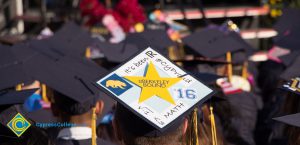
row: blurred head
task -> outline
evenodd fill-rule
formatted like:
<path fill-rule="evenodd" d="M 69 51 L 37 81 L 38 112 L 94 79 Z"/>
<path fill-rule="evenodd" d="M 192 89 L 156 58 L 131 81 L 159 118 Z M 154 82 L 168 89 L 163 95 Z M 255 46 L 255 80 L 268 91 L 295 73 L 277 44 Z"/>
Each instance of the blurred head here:
<path fill-rule="evenodd" d="M 167 132 L 157 136 L 151 136 L 145 135 L 148 133 L 156 129 L 140 118 L 120 104 L 117 104 L 114 122 L 114 129 L 118 137 L 124 144 L 129 145 L 151 145 L 155 144 L 164 145 L 182 145 L 183 141 L 184 141 L 183 136 L 185 134 L 187 127 L 187 120 L 185 119 L 175 128 L 172 129 L 172 131 L 167 131 Z"/>

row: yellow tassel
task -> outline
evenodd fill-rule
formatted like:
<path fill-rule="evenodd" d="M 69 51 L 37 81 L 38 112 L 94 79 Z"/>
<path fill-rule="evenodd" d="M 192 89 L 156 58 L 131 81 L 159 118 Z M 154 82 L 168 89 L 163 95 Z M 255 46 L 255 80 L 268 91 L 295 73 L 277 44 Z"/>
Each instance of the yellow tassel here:
<path fill-rule="evenodd" d="M 22 84 L 18 84 L 18 86 L 17 84 L 15 88 L 16 90 L 17 91 L 21 91 L 22 89 Z"/>
<path fill-rule="evenodd" d="M 43 101 L 48 103 L 51 101 L 48 100 L 47 93 L 47 89 L 45 88 L 47 88 L 45 84 L 42 84 L 42 97 Z"/>
<path fill-rule="evenodd" d="M 296 90 L 296 91 L 300 92 L 300 88 L 297 87 L 297 86 L 299 82 L 300 81 L 296 79 L 292 79 L 292 81 L 291 88 Z"/>
<path fill-rule="evenodd" d="M 92 111 L 92 120 L 91 124 L 92 132 L 92 145 L 97 145 L 96 134 L 96 122 L 97 118 L 96 113 L 96 108 L 93 108 Z"/>
<path fill-rule="evenodd" d="M 214 115 L 213 111 L 213 107 L 211 105 L 210 107 L 210 114 L 211 126 L 212 140 L 212 145 L 217 145 L 218 144 L 217 141 L 217 136 L 216 127 Z"/>
<path fill-rule="evenodd" d="M 228 78 L 229 82 L 231 82 L 233 73 L 232 70 L 232 62 L 231 64 L 232 61 L 231 52 L 227 52 L 226 55 L 226 59 L 228 63 L 227 68 L 228 74 Z"/>
<path fill-rule="evenodd" d="M 195 108 L 192 113 L 192 115 L 189 122 L 190 122 L 188 135 L 187 136 L 187 145 L 199 145 L 198 127 L 197 109 L 198 108 Z"/>
<path fill-rule="evenodd" d="M 91 50 L 88 46 L 88 48 L 86 48 L 85 56 L 86 58 L 90 58 L 91 56 Z"/>
<path fill-rule="evenodd" d="M 244 62 L 242 70 L 242 77 L 245 79 L 249 78 L 248 77 L 248 71 L 247 73 L 248 63 L 246 62 Z"/>

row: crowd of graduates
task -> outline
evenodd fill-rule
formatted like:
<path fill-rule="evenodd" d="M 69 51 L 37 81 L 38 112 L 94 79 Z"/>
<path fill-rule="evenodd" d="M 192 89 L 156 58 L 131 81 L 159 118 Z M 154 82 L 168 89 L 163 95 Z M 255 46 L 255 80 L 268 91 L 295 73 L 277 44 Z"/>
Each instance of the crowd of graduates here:
<path fill-rule="evenodd" d="M 101 26 L 107 28 L 109 33 L 98 34 L 105 31 L 101 28 L 90 28 L 79 22 L 68 21 L 60 25 L 58 30 L 53 32 L 46 28 L 37 37 L 9 45 L 5 44 L 0 44 L 0 145 L 127 145 L 294 145 L 300 145 L 300 116 L 299 112 L 300 94 L 300 9 L 286 9 L 274 25 L 277 35 L 272 40 L 272 47 L 266 52 L 252 46 L 242 38 L 236 25 L 232 21 L 228 21 L 221 26 L 213 25 L 182 35 L 176 28 L 183 26 L 166 21 L 158 10 L 152 14 L 153 19 L 158 18 L 154 22 L 144 20 L 144 16 L 138 15 L 142 20 L 126 22 L 126 31 L 120 31 L 119 27 L 111 27 L 105 24 Z M 139 52 L 149 47 L 153 48 L 215 91 L 215 94 L 204 102 L 195 106 L 182 117 L 177 118 L 172 125 L 162 132 L 158 130 L 126 107 L 123 103 L 116 100 L 95 85 L 96 81 L 133 57 Z M 121 18 L 114 20 L 109 11 L 103 12 L 101 19 L 107 18 L 109 24 L 119 22 Z M 11 125 L 11 120 L 19 114 L 26 120 L 19 124 Z M 82 3 L 81 8 L 85 10 L 84 15 L 97 15 Z M 94 17 L 89 22 L 96 21 L 98 17 Z M 57 123 L 65 124 L 57 127 Z M 14 128 L 22 129 L 14 132 Z M 69 123 L 75 126 L 65 126 Z M 100 5 L 95 4 L 99 10 Z"/>

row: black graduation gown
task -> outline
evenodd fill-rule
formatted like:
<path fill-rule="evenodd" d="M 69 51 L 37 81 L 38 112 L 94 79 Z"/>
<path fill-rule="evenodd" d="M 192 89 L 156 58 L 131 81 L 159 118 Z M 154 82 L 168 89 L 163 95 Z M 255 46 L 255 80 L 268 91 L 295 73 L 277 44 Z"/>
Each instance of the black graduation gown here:
<path fill-rule="evenodd" d="M 70 140 L 58 139 L 55 143 L 55 145 L 92 145 L 92 141 L 91 139 L 79 140 Z M 106 141 L 102 139 L 97 139 L 97 145 L 115 145 L 117 144 L 112 143 L 108 141 Z"/>

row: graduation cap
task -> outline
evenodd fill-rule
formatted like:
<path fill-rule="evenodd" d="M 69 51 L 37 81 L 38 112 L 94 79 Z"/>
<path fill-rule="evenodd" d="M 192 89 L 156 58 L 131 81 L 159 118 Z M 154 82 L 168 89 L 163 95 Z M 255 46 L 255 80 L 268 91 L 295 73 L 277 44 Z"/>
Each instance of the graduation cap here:
<path fill-rule="evenodd" d="M 288 8 L 286 8 L 282 10 L 282 16 L 280 17 L 279 18 L 274 26 L 273 25 L 274 29 L 280 34 L 276 37 L 275 36 L 275 40 L 290 34 L 291 33 L 295 33 L 293 32 L 295 28 L 297 29 L 299 27 L 300 19 L 299 20 L 300 14 L 300 10 L 298 9 Z"/>
<path fill-rule="evenodd" d="M 292 78 L 300 76 L 300 67 L 299 69 L 300 63 L 300 56 L 296 56 L 298 57 L 296 58 L 295 59 L 285 70 L 285 71 L 279 76 L 285 80 L 290 80 L 288 79 Z"/>
<path fill-rule="evenodd" d="M 300 11 L 299 9 L 285 8 L 287 9 L 283 9 L 283 15 L 279 18 L 274 26 L 274 28 L 278 33 L 278 35 L 273 39 L 275 45 L 289 49 L 294 50 L 298 49 L 299 43 L 298 39 L 300 35 L 300 28 L 298 24 L 300 23 L 299 16 L 300 18 Z"/>
<path fill-rule="evenodd" d="M 184 56 L 186 57 L 179 59 L 175 59 L 171 61 L 178 62 L 182 62 L 188 64 L 211 64 L 215 65 L 222 64 L 229 64 L 230 62 L 219 59 L 214 59 L 202 57 L 196 56 Z"/>
<path fill-rule="evenodd" d="M 222 78 L 224 77 L 222 76 L 220 76 L 212 73 L 208 73 L 194 72 L 193 75 L 198 79 L 202 81 L 206 84 L 215 84 L 217 80 L 217 79 Z"/>
<path fill-rule="evenodd" d="M 23 64 L 25 66 L 26 72 L 32 76 L 34 80 L 38 80 L 43 84 L 45 84 L 52 89 L 61 94 L 63 94 L 59 96 L 64 96 L 65 100 L 61 99 L 58 100 L 63 100 L 60 105 L 65 112 L 72 114 L 79 114 L 83 113 L 88 110 L 95 105 L 95 101 L 99 98 L 99 92 L 96 88 L 91 82 L 97 78 L 101 77 L 106 71 L 106 70 L 98 66 L 89 60 L 82 58 L 73 58 L 63 54 L 56 53 L 47 47 L 43 48 L 36 49 L 34 46 L 29 48 L 31 41 L 28 46 L 21 49 L 14 50 L 15 53 L 24 59 Z M 69 99 L 69 106 L 64 104 L 64 101 L 68 101 Z M 90 105 L 84 104 L 83 106 L 82 102 L 90 102 Z M 77 103 L 82 105 L 75 105 L 73 105 Z M 76 107 L 81 108 L 82 109 L 76 109 Z M 75 107 L 75 109 L 71 107 L 70 106 Z"/>
<path fill-rule="evenodd" d="M 219 96 L 220 93 L 222 93 L 222 91 L 217 89 L 214 87 L 214 84 L 216 84 L 216 82 L 219 78 L 223 78 L 223 76 L 221 76 L 211 73 L 194 72 L 191 73 L 196 77 L 196 78 L 200 80 L 206 84 L 213 86 L 214 90 L 215 89 L 216 93 L 216 94 L 211 97 L 210 99 L 205 102 L 206 103 L 217 102 L 226 100 L 226 98 L 225 97 L 221 97 L 221 95 Z"/>
<path fill-rule="evenodd" d="M 215 29 L 204 29 L 199 31 L 198 31 L 184 38 L 183 39 L 184 44 L 185 44 L 201 56 L 209 58 L 220 58 L 224 57 L 227 52 L 231 52 L 235 53 L 236 52 L 248 50 L 250 46 L 248 45 L 244 45 L 247 43 L 241 40 L 235 32 L 232 32 L 228 34 L 226 34 L 219 30 Z M 242 56 L 241 55 L 237 55 L 237 57 L 242 58 L 243 58 L 243 60 L 247 59 L 246 55 Z"/>
<path fill-rule="evenodd" d="M 300 127 L 300 113 L 295 113 L 297 114 L 292 114 L 279 117 L 273 118 L 274 120 L 290 125 L 298 127 Z"/>
<path fill-rule="evenodd" d="M 286 91 L 290 92 L 299 96 L 300 94 L 300 79 L 299 77 L 295 77 L 297 78 L 294 78 L 287 82 L 282 86 L 280 88 Z M 292 114 L 279 117 L 273 118 L 274 120 L 285 123 L 286 124 L 298 127 L 300 127 L 300 113 L 295 113 L 297 114 Z"/>
<path fill-rule="evenodd" d="M 156 49 L 161 53 L 164 55 L 167 55 L 168 53 L 168 47 L 171 46 L 175 45 L 175 44 L 169 37 L 166 32 L 167 31 L 161 30 L 146 30 L 140 33 L 129 33 L 124 41 L 124 43 L 134 44 L 139 48 L 137 49 L 142 50 L 150 46 Z"/>
<path fill-rule="evenodd" d="M 17 131 L 16 132 L 14 135 L 13 129 L 14 129 L 10 124 L 11 121 L 19 112 L 15 106 L 14 108 L 14 105 L 21 104 L 23 104 L 25 100 L 37 90 L 38 89 L 33 89 L 29 90 L 16 91 L 12 90 L 4 90 L 0 91 L 0 126 L 1 130 L 0 137 L 2 143 L 6 141 L 15 139 L 22 134 L 20 134 L 21 130 Z M 31 125 L 23 127 L 28 128 Z M 24 117 L 22 116 L 23 118 L 20 119 L 24 119 Z M 21 129 L 23 130 L 25 128 Z"/>
<path fill-rule="evenodd" d="M 49 43 L 47 44 L 51 44 L 54 47 L 67 50 L 68 54 L 79 56 L 83 57 L 85 53 L 88 46 L 93 42 L 94 38 L 91 37 L 90 33 L 74 23 L 75 22 L 67 22 L 64 26 L 51 37 L 47 39 L 46 39 Z"/>
<path fill-rule="evenodd" d="M 109 62 L 119 63 L 123 62 L 139 51 L 139 49 L 136 45 L 127 43 L 116 43 L 102 42 L 98 41 L 97 44 L 97 48 L 101 49 L 100 50 L 104 55 Z"/>
<path fill-rule="evenodd" d="M 22 61 L 19 61 L 12 51 L 13 48 L 11 48 L 7 46 L 0 45 L 0 81 L 0 90 L 2 89 L 14 87 L 22 83 L 27 83 L 32 82 L 32 79 L 25 73 L 24 68 L 21 62 Z"/>
<path fill-rule="evenodd" d="M 285 35 L 280 37 L 281 36 L 277 36 L 281 38 L 276 38 L 275 36 L 274 41 L 274 45 L 286 48 L 292 50 L 298 50 L 299 48 L 300 43 L 297 38 L 299 38 L 300 34 L 300 27 L 298 26 L 299 27 L 292 29 L 294 30 L 287 30 L 286 34 Z"/>
<path fill-rule="evenodd" d="M 96 85 L 103 89 L 107 93 L 118 102 L 116 114 L 115 118 L 119 120 L 123 130 L 126 130 L 136 135 L 145 136 L 160 136 L 177 129 L 184 119 L 194 108 L 198 104 L 205 102 L 210 96 L 214 94 L 214 91 L 191 75 L 186 72 L 168 60 L 156 51 L 149 47 L 107 75 L 96 82 Z M 182 90 L 184 95 L 180 95 Z M 188 95 L 185 93 L 189 91 Z"/>

